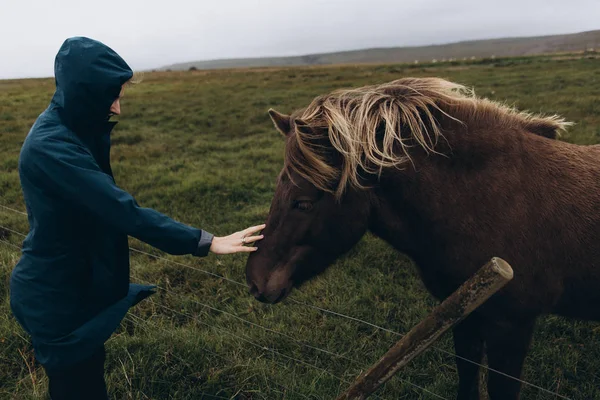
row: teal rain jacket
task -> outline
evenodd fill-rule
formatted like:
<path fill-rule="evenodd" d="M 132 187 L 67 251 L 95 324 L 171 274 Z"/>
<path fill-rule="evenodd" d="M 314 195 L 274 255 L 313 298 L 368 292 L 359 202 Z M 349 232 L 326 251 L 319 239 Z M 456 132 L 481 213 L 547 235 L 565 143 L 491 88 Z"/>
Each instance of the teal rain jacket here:
<path fill-rule="evenodd" d="M 11 308 L 18 321 L 31 336 L 36 358 L 46 368 L 62 368 L 83 360 L 93 354 L 113 333 L 129 308 L 152 293 L 153 287 L 129 283 L 128 234 L 170 254 L 206 256 L 213 238 L 210 233 L 181 224 L 154 210 L 140 207 L 132 196 L 116 186 L 110 166 L 110 132 L 116 123 L 109 121 L 109 107 L 119 95 L 123 84 L 132 77 L 132 71 L 120 56 L 104 44 L 87 38 L 78 37 L 65 40 L 55 60 L 56 90 L 50 105 L 36 120 L 22 147 L 19 163 L 19 172 L 31 230 L 23 242 L 23 255 L 11 274 Z"/>

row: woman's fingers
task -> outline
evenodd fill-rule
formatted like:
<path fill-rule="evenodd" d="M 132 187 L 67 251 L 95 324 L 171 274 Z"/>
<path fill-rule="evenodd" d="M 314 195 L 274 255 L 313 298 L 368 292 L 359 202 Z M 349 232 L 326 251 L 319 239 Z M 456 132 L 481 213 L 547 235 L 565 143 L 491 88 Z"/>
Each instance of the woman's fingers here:
<path fill-rule="evenodd" d="M 241 246 L 234 248 L 235 253 L 236 252 L 253 252 L 259 249 L 256 247 L 242 246 Z"/>
<path fill-rule="evenodd" d="M 266 227 L 266 225 L 265 224 L 261 224 L 263 225 L 253 226 L 248 228 L 242 231 L 242 234 L 245 236 L 251 235 L 255 233 L 260 231 Z"/>
<path fill-rule="evenodd" d="M 244 243 L 247 244 L 253 243 L 260 240 L 264 238 L 264 235 L 261 235 L 257 236 L 253 236 L 245 237 L 244 239 Z"/>

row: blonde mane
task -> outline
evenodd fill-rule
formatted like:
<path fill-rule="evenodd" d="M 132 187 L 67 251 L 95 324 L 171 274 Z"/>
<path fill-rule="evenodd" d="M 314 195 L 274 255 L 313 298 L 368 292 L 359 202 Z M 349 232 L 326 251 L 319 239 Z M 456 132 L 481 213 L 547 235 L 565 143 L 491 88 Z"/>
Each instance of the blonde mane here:
<path fill-rule="evenodd" d="M 299 116 L 293 125 L 292 139 L 286 155 L 286 169 L 295 171 L 321 190 L 333 193 L 339 199 L 348 187 L 363 188 L 358 172 L 379 173 L 385 168 L 400 167 L 411 161 L 410 151 L 412 147 L 418 146 L 427 152 L 436 152 L 436 145 L 443 136 L 438 118 L 447 118 L 458 123 L 486 122 L 508 126 L 520 125 L 525 129 L 539 135 L 554 138 L 569 124 L 558 116 L 543 117 L 523 112 L 489 100 L 476 97 L 473 91 L 462 85 L 437 78 L 404 78 L 387 83 L 354 89 L 340 90 L 316 98 Z M 322 142 L 326 138 L 342 157 L 341 167 L 332 166 L 327 156 L 328 145 Z M 317 131 L 327 132 L 327 137 L 318 137 Z"/>

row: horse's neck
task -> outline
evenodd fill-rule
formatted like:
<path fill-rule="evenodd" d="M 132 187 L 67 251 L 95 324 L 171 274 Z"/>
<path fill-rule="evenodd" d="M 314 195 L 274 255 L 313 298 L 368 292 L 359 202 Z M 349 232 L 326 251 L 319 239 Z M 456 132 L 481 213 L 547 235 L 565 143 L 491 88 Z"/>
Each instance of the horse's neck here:
<path fill-rule="evenodd" d="M 545 151 L 540 148 L 547 144 L 548 140 L 524 133 L 490 128 L 486 130 L 469 126 L 469 131 L 447 131 L 444 155 L 419 153 L 414 154 L 413 164 L 407 164 L 404 170 L 388 169 L 384 173 L 375 192 L 371 231 L 388 242 L 398 250 L 409 255 L 414 259 L 430 257 L 433 249 L 446 247 L 453 239 L 452 234 L 474 237 L 471 232 L 487 232 L 487 228 L 495 223 L 495 219 L 502 218 L 500 204 L 506 200 L 509 206 L 514 199 L 508 200 L 507 193 L 525 192 L 529 189 L 519 187 L 534 183 L 523 178 L 523 172 L 530 168 L 536 169 L 534 153 Z"/>
<path fill-rule="evenodd" d="M 461 282 L 492 256 L 504 257 L 508 253 L 512 259 L 528 260 L 525 248 L 536 248 L 540 253 L 555 254 L 549 240 L 538 232 L 540 227 L 566 226 L 579 216 L 586 216 L 586 224 L 566 230 L 557 230 L 553 235 L 562 237 L 555 242 L 568 243 L 571 239 L 568 233 L 575 230 L 583 232 L 576 237 L 591 237 L 597 232 L 596 213 L 591 211 L 600 207 L 599 189 L 600 165 L 596 162 L 595 148 L 572 145 L 525 132 L 490 129 L 482 132 L 472 131 L 446 135 L 452 152 L 447 156 L 415 153 L 413 164 L 408 164 L 404 170 L 389 169 L 384 171 L 379 183 L 373 191 L 371 231 L 416 261 L 426 285 L 439 297 L 447 294 L 434 286 L 441 280 Z M 521 246 L 517 237 L 528 237 L 527 246 Z M 562 225 L 555 221 L 565 221 Z"/>

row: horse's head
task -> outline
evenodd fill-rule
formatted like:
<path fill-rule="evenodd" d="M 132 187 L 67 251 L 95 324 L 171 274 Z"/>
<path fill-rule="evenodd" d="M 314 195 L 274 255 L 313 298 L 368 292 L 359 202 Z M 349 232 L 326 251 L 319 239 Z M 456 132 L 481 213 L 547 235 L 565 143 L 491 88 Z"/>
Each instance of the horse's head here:
<path fill-rule="evenodd" d="M 476 181 L 469 181 L 465 178 L 453 182 L 447 177 L 464 176 L 467 170 L 470 178 L 484 176 L 472 172 L 477 168 L 488 168 L 496 164 L 480 161 L 499 154 L 506 154 L 514 144 L 509 133 L 524 134 L 528 132 L 552 138 L 566 124 L 558 117 L 542 118 L 517 111 L 475 96 L 463 86 L 437 78 L 404 78 L 390 83 L 340 91 L 315 98 L 307 108 L 290 116 L 270 111 L 271 117 L 277 129 L 286 137 L 285 164 L 279 179 L 264 233 L 265 237 L 258 245 L 258 251 L 249 257 L 246 272 L 251 291 L 259 300 L 274 303 L 283 299 L 293 287 L 318 274 L 356 243 L 368 228 L 402 252 L 425 256 L 428 251 L 424 221 L 447 219 L 444 203 L 457 197 L 456 191 L 469 192 L 469 185 L 482 186 Z M 460 189 L 455 186 L 457 182 L 464 186 Z M 454 173 L 448 173 L 448 168 L 454 168 Z"/>
<path fill-rule="evenodd" d="M 270 111 L 270 115 L 277 128 L 286 138 L 286 166 L 280 174 L 264 232 L 265 238 L 258 243 L 258 251 L 252 254 L 247 261 L 246 274 L 251 293 L 261 302 L 276 303 L 284 299 L 294 287 L 324 271 L 334 260 L 358 242 L 367 229 L 369 210 L 368 193 L 354 189 L 348 189 L 341 198 L 330 191 L 318 187 L 303 176 L 302 172 L 293 167 L 304 163 L 302 152 L 298 148 L 298 134 L 312 137 L 314 146 L 321 146 L 321 157 L 331 165 L 337 162 L 337 156 L 330 146 L 317 142 L 325 140 L 327 132 L 319 132 L 319 128 L 311 127 L 289 116 Z"/>

